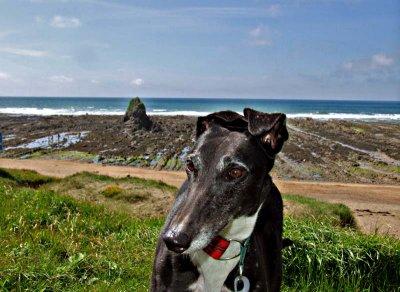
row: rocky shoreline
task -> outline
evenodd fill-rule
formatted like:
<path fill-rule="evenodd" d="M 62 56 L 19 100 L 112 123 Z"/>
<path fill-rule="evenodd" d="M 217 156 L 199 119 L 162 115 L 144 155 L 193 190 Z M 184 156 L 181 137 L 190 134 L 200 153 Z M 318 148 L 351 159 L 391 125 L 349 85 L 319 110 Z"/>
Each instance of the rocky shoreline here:
<path fill-rule="evenodd" d="M 134 126 L 131 119 L 121 116 L 96 116 L 92 115 L 76 116 L 22 116 L 0 115 L 0 130 L 3 134 L 6 151 L 0 152 L 0 157 L 65 159 L 82 160 L 111 165 L 126 165 L 138 167 L 148 167 L 156 169 L 181 170 L 186 157 L 194 145 L 195 117 L 183 116 L 151 116 L 151 128 L 142 128 Z M 337 120 L 289 119 L 288 124 L 290 138 L 277 158 L 273 176 L 283 179 L 389 184 L 398 184 L 400 180 L 400 125 L 396 124 Z"/>

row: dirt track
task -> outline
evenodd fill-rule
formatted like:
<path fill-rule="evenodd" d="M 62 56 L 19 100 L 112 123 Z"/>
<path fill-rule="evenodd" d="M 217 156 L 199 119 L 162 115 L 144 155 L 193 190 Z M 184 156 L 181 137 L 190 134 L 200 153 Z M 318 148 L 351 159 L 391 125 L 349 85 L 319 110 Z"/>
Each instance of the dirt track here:
<path fill-rule="evenodd" d="M 342 203 L 350 207 L 354 213 L 361 230 L 368 233 L 390 234 L 400 238 L 400 186 L 388 185 L 353 184 L 298 181 L 289 181 L 275 180 L 275 181 L 282 193 L 296 194 L 319 199 L 331 202 Z M 108 166 L 70 161 L 48 160 L 24 160 L 0 159 L 0 167 L 35 170 L 43 174 L 58 177 L 64 177 L 78 172 L 87 171 L 117 177 L 123 177 L 129 175 L 143 178 L 160 180 L 172 185 L 179 187 L 187 175 L 183 172 L 169 171 L 158 171 L 149 169 L 117 166 Z"/>

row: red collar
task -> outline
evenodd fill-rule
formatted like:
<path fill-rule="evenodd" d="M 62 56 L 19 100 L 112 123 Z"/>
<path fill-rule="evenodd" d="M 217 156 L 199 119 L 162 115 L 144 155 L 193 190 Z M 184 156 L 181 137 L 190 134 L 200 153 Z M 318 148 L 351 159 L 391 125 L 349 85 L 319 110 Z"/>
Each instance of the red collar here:
<path fill-rule="evenodd" d="M 230 241 L 218 235 L 202 250 L 206 253 L 211 257 L 217 260 L 219 260 L 222 256 L 230 244 Z"/>

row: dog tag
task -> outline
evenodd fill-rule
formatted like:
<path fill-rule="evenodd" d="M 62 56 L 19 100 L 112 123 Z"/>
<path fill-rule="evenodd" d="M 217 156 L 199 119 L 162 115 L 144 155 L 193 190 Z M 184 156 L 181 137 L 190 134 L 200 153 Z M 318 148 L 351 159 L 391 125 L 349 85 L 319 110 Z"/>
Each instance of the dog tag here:
<path fill-rule="evenodd" d="M 248 278 L 244 276 L 237 276 L 234 281 L 234 291 L 237 292 L 248 292 L 250 289 L 250 283 Z M 240 290 L 238 289 L 241 288 Z"/>

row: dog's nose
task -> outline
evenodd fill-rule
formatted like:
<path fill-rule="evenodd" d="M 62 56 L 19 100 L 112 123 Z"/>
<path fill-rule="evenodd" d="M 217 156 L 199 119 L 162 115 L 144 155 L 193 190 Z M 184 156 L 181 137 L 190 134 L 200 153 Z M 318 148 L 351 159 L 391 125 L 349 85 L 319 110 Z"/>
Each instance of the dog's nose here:
<path fill-rule="evenodd" d="M 168 231 L 164 233 L 162 237 L 168 249 L 177 253 L 182 253 L 190 247 L 191 241 L 189 237 L 186 233 L 180 232 L 175 232 L 171 230 L 168 230 Z"/>

